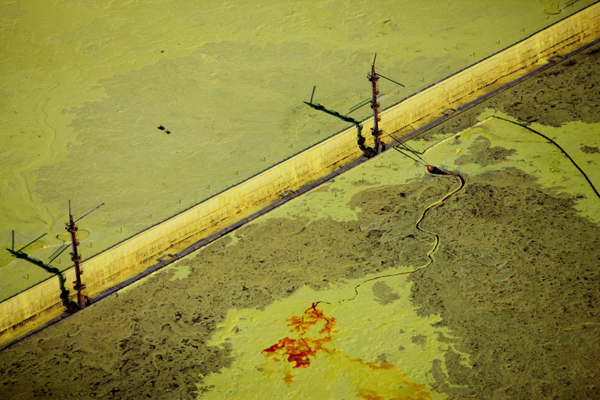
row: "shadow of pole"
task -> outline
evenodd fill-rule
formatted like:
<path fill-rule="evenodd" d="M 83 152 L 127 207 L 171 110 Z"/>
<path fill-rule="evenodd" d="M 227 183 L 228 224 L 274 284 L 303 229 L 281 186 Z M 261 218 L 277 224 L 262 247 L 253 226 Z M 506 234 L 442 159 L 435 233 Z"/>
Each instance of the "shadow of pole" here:
<path fill-rule="evenodd" d="M 357 128 L 357 143 L 359 147 L 364 153 L 366 157 L 371 157 L 375 155 L 375 150 L 370 147 L 365 145 L 366 139 L 362 134 L 362 126 L 359 121 L 358 121 L 353 118 L 346 115 L 343 115 L 336 111 L 328 109 L 320 103 L 315 103 L 311 102 L 303 102 L 313 108 L 317 110 L 333 116 L 346 122 L 353 123 Z"/>
<path fill-rule="evenodd" d="M 65 278 L 59 269 L 46 264 L 42 261 L 38 259 L 31 257 L 27 254 L 21 251 L 17 251 L 10 249 L 5 249 L 8 251 L 14 256 L 19 259 L 23 259 L 29 262 L 42 268 L 48 272 L 57 275 L 59 279 L 59 284 L 61 293 L 60 297 L 63 304 L 69 312 L 73 312 L 73 305 L 77 309 L 79 308 L 69 300 L 69 291 L 65 285 Z"/>

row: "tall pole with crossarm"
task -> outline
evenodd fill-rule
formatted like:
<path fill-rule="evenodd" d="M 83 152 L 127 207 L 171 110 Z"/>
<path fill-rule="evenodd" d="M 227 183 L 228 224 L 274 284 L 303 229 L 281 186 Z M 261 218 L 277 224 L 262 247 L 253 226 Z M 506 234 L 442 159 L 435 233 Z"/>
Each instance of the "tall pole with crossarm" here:
<path fill-rule="evenodd" d="M 75 221 L 71 211 L 71 203 L 69 199 L 69 223 L 66 224 L 66 230 L 71 234 L 72 251 L 71 253 L 76 273 L 76 280 L 74 283 L 74 288 L 77 292 L 77 303 L 80 310 L 86 306 L 86 297 L 84 291 L 86 287 L 83 283 L 81 277 L 83 273 L 81 266 L 81 256 L 78 251 L 78 247 L 79 243 L 77 237 L 78 228 L 75 223 L 105 204 L 103 203 L 93 209 Z"/>
<path fill-rule="evenodd" d="M 373 115 L 374 119 L 372 131 L 372 135 L 374 136 L 374 150 L 375 154 L 378 154 L 385 149 L 381 139 L 382 132 L 379 128 L 379 120 L 380 122 L 379 111 L 380 105 L 378 101 L 378 97 L 379 93 L 378 86 L 379 76 L 376 72 L 375 65 L 376 54 L 372 66 L 371 72 L 368 76 L 369 80 L 372 84 L 372 94 L 371 107 L 373 110 Z"/>
<path fill-rule="evenodd" d="M 74 283 L 74 288 L 77 292 L 77 301 L 79 309 L 84 308 L 86 304 L 84 290 L 86 285 L 82 283 L 81 277 L 82 273 L 81 266 L 81 257 L 78 252 L 78 247 L 79 243 L 77 239 L 77 231 L 78 229 L 75 223 L 71 210 L 71 204 L 69 199 L 69 223 L 66 224 L 66 230 L 70 233 L 71 237 L 72 247 L 71 258 L 74 264 L 75 269 L 76 273 L 76 280 Z"/>
<path fill-rule="evenodd" d="M 378 101 L 379 95 L 378 82 L 381 77 L 392 82 L 404 88 L 404 85 L 392 79 L 377 73 L 375 65 L 377 55 L 376 53 L 372 64 L 371 73 L 367 76 L 372 85 L 372 92 L 371 107 L 373 110 L 373 119 L 374 117 L 372 132 L 374 139 L 374 148 L 373 148 L 375 155 L 380 153 L 385 150 L 385 144 L 380 140 L 383 132 L 379 127 L 379 123 L 381 119 L 379 114 L 380 104 Z"/>

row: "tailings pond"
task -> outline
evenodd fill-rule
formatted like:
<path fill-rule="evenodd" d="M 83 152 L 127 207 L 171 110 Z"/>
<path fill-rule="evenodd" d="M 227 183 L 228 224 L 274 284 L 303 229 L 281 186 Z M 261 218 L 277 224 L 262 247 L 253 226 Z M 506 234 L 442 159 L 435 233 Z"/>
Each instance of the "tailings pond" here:
<path fill-rule="evenodd" d="M 15 230 L 17 248 L 43 234 L 48 234 L 26 251 L 45 261 L 63 243 L 68 199 L 77 218 L 101 203 L 106 205 L 80 222 L 83 259 L 91 256 L 259 172 L 346 127 L 342 122 L 303 105 L 316 84 L 316 101 L 343 113 L 369 96 L 370 85 L 365 76 L 376 51 L 379 70 L 407 87 L 382 82 L 384 108 L 498 51 L 591 4 L 593 0 L 535 1 L 504 0 L 500 2 L 411 0 L 371 2 L 367 0 L 271 2 L 252 0 L 239 4 L 227 1 L 177 2 L 113 1 L 76 3 L 64 0 L 0 1 L 3 58 L 0 62 L 0 141 L 0 245 L 10 247 L 11 230 Z M 4 299 L 50 276 L 46 271 L 3 252 L 0 256 L 0 299 Z M 67 252 L 53 262 L 62 270 L 72 265 Z M 360 120 L 370 114 L 368 106 L 351 115 Z"/>
<path fill-rule="evenodd" d="M 105 299 L 0 354 L 0 392 L 5 399 L 68 398 L 345 399 L 491 399 L 591 399 L 597 396 L 599 378 L 600 330 L 599 323 L 600 195 L 599 47 L 594 48 L 549 69 L 409 143 L 414 160 L 392 149 L 182 260 Z M 429 175 L 419 158 L 453 174 Z"/>

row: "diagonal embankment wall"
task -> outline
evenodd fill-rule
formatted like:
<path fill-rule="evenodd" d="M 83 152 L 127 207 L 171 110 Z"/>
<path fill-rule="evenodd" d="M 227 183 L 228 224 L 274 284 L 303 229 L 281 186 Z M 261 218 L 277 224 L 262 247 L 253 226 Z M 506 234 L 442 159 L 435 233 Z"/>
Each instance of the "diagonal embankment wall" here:
<path fill-rule="evenodd" d="M 192 244 L 215 233 L 279 200 L 282 193 L 291 190 L 296 190 L 360 158 L 362 154 L 358 148 L 356 128 L 352 127 L 329 138 L 251 178 L 128 239 L 85 261 L 83 278 L 87 288 L 87 294 L 93 296 L 138 274 L 157 262 L 157 258 L 168 253 L 178 253 Z M 458 108 L 542 66 L 553 56 L 564 55 L 600 38 L 600 2 L 591 6 L 468 68 L 453 75 L 389 108 L 382 113 L 382 127 L 385 132 L 400 136 L 407 135 L 440 117 L 445 110 Z M 61 314 L 63 310 L 61 303 L 58 279 L 53 277 L 0 303 L 0 348 Z M 73 268 L 65 272 L 68 283 L 75 280 Z M 369 120 L 363 122 L 364 132 L 369 132 L 373 122 Z"/>

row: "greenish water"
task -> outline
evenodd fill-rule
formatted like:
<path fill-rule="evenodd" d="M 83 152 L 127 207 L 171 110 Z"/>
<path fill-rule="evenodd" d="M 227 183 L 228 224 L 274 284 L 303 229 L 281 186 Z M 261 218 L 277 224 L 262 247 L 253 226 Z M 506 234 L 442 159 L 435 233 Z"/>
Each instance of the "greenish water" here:
<path fill-rule="evenodd" d="M 218 192 L 341 130 L 345 123 L 304 106 L 314 84 L 317 88 L 315 100 L 342 113 L 369 95 L 369 82 L 364 78 L 375 51 L 381 72 L 405 84 L 406 89 L 383 82 L 381 102 L 385 107 L 533 33 L 591 3 L 583 0 L 569 6 L 564 2 L 405 1 L 381 1 L 375 9 L 369 1 L 306 1 L 283 3 L 246 2 L 242 8 L 231 2 L 176 3 L 164 0 L 152 3 L 108 1 L 101 4 L 33 1 L 25 3 L 1 2 L 4 59 L 0 65 L 2 144 L 0 151 L 1 178 L 0 241 L 8 247 L 12 228 L 19 246 L 46 232 L 47 236 L 29 251 L 45 261 L 63 242 L 58 238 L 67 219 L 67 200 L 72 200 L 76 217 L 103 202 L 107 204 L 79 224 L 91 233 L 81 247 L 84 259 Z M 43 270 L 5 254 L 0 255 L 0 298 L 5 298 L 49 276 Z M 71 263 L 66 252 L 53 263 L 63 269 Z M 353 114 L 358 119 L 368 116 L 368 107 Z M 172 134 L 156 128 L 164 125 Z"/>
<path fill-rule="evenodd" d="M 421 164 L 390 150 L 237 230 L 235 237 L 225 237 L 0 354 L 0 378 L 5 396 L 34 398 L 149 397 L 164 398 L 352 398 L 363 399 L 405 397 L 425 399 L 462 398 L 536 399 L 540 398 L 593 399 L 596 393 L 600 331 L 593 305 L 600 301 L 598 290 L 600 249 L 600 200 L 590 186 L 600 187 L 600 144 L 598 51 L 596 46 L 445 122 L 409 144 L 429 163 L 461 175 L 466 182 L 463 187 L 455 175 L 430 175 Z M 564 149 L 572 161 L 554 144 L 533 132 L 541 133 Z"/>

